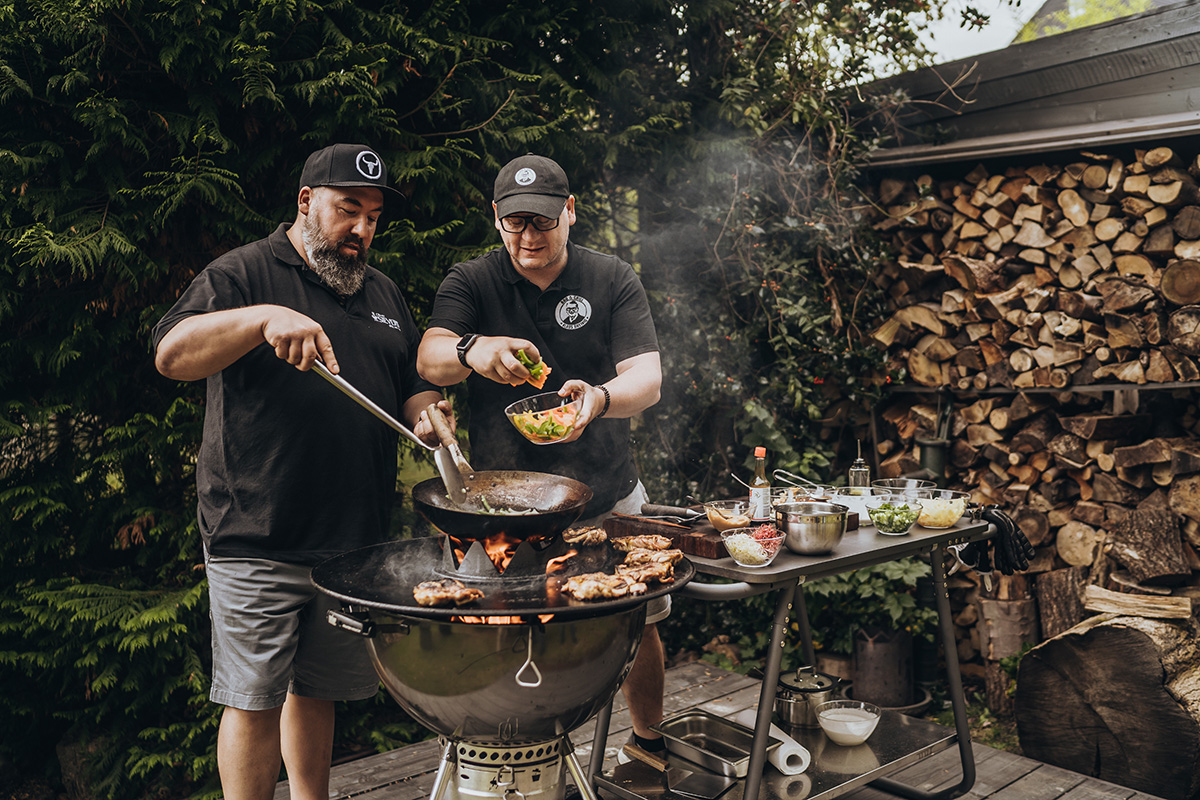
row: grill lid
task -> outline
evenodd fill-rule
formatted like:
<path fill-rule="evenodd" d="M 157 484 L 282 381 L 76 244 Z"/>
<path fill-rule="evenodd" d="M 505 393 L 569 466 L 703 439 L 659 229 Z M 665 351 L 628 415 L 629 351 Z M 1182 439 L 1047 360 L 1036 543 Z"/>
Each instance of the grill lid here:
<path fill-rule="evenodd" d="M 451 553 L 445 552 L 449 544 L 446 536 L 431 536 L 367 546 L 335 556 L 313 567 L 311 581 L 321 591 L 345 603 L 399 614 L 434 619 L 495 616 L 534 617 L 553 613 L 558 620 L 602 615 L 629 608 L 682 587 L 695 576 L 695 568 L 686 557 L 675 565 L 675 581 L 670 584 L 650 584 L 648 593 L 630 597 L 591 601 L 577 601 L 558 590 L 568 577 L 591 572 L 613 573 L 626 554 L 615 551 L 610 545 L 574 548 L 578 551 L 550 576 L 521 570 L 521 574 L 485 575 L 473 550 L 468 551 L 460 569 Z M 412 591 L 418 582 L 454 578 L 485 593 L 482 599 L 461 607 L 422 607 L 415 602 Z M 539 548 L 540 561 L 567 554 L 571 548 L 558 536 L 539 542 L 525 541 L 522 548 Z M 532 557 L 518 553 L 513 562 Z"/>

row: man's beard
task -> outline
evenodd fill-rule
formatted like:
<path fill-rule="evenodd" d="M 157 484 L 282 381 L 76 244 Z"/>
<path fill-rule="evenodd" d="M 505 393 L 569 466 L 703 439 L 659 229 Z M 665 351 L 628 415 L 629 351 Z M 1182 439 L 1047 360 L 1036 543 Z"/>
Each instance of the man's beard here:
<path fill-rule="evenodd" d="M 367 251 L 360 238 L 353 234 L 349 234 L 339 242 L 331 242 L 321 230 L 313 214 L 305 216 L 302 231 L 302 238 L 310 266 L 334 292 L 345 298 L 358 292 L 364 282 L 367 265 Z M 357 254 L 345 255 L 337 250 L 344 243 L 352 243 L 361 248 Z"/>

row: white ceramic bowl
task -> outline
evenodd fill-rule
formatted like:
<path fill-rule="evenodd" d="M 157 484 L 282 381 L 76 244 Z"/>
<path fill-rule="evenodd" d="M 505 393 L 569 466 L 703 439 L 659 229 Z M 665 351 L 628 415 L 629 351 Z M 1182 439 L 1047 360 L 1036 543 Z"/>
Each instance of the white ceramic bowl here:
<path fill-rule="evenodd" d="M 881 716 L 881 710 L 878 706 L 861 701 L 847 700 L 834 700 L 819 705 L 816 710 L 818 722 L 828 738 L 837 744 L 845 746 L 855 746 L 866 742 L 876 728 Z"/>

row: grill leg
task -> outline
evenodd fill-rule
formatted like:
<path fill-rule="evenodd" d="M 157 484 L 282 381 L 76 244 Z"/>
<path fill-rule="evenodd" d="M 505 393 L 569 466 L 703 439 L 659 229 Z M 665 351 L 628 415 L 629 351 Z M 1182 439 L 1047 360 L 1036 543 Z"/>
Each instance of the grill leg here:
<path fill-rule="evenodd" d="M 443 739 L 443 747 L 442 756 L 431 793 L 430 800 L 441 800 L 450 781 L 453 772 L 454 748 L 453 742 Z"/>
<path fill-rule="evenodd" d="M 565 736 L 562 739 L 565 759 L 569 770 L 577 788 L 584 800 L 598 800 L 592 785 L 592 776 L 585 773 L 575 754 L 574 749 L 569 737 Z M 597 762 L 596 757 L 593 750 L 592 762 Z M 604 751 L 601 750 L 601 757 Z"/>

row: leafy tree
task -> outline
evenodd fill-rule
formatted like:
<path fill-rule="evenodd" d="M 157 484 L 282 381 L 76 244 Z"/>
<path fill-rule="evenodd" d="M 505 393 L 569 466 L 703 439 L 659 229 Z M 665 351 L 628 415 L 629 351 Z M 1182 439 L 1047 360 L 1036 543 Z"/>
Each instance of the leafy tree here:
<path fill-rule="evenodd" d="M 1019 30 L 1012 42 L 1016 43 L 1027 42 L 1100 24 L 1155 9 L 1159 4 L 1151 0 L 1070 0 L 1064 7 L 1056 10 L 1042 9 Z"/>
<path fill-rule="evenodd" d="M 818 476 L 834 467 L 880 377 L 878 361 L 857 336 L 882 302 L 870 282 L 878 248 L 857 230 L 865 200 L 854 189 L 858 165 L 874 139 L 862 122 L 895 100 L 863 107 L 855 87 L 876 72 L 917 64 L 922 26 L 941 1 L 827 2 L 614 0 L 560 4 L 439 0 L 409 4 L 271 0 L 34 0 L 0 5 L 0 398 L 0 575 L 1 760 L 53 777 L 56 743 L 85 744 L 94 793 L 106 798 L 214 793 L 217 708 L 208 703 L 208 622 L 194 511 L 194 462 L 203 411 L 203 385 L 167 382 L 153 370 L 148 331 L 191 278 L 219 253 L 265 235 L 292 216 L 299 168 L 307 153 L 334 140 L 368 142 L 381 153 L 410 203 L 386 215 L 372 261 L 400 284 L 423 320 L 445 267 L 495 244 L 489 206 L 491 181 L 502 162 L 527 149 L 559 159 L 581 198 L 577 239 L 615 250 L 639 265 L 656 307 L 668 377 L 663 400 L 637 431 L 643 472 L 660 500 L 719 493 L 755 443 L 771 448 L 775 465 Z M 341 732 L 383 749 L 422 732 L 379 723 L 379 700 L 348 709 Z"/>

